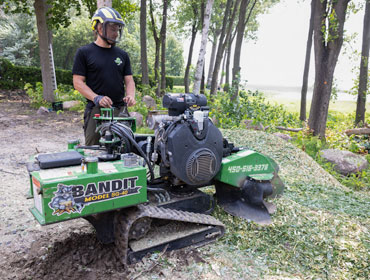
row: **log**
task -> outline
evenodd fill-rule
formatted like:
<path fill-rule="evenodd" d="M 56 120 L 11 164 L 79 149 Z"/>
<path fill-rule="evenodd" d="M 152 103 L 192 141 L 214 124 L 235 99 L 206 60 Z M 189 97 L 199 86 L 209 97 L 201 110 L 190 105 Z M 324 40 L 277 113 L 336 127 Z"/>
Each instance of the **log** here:
<path fill-rule="evenodd" d="M 288 128 L 280 126 L 276 126 L 276 129 L 288 131 L 294 132 L 298 132 L 303 130 L 303 128 Z"/>
<path fill-rule="evenodd" d="M 360 128 L 348 129 L 343 132 L 345 132 L 347 136 L 349 136 L 353 134 L 358 135 L 370 135 L 370 128 L 366 127 L 364 128 Z"/>

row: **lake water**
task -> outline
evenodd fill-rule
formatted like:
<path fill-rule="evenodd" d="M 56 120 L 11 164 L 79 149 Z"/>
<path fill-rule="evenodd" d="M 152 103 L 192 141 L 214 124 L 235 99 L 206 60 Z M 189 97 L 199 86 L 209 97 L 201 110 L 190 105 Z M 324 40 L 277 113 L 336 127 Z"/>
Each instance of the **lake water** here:
<path fill-rule="evenodd" d="M 287 100 L 298 101 L 301 99 L 301 87 L 290 87 L 274 86 L 252 85 L 246 85 L 246 89 L 253 91 L 258 90 L 264 93 L 267 98 L 270 97 L 274 99 L 279 99 L 279 98 Z M 357 102 L 357 96 L 351 95 L 343 91 L 339 91 L 336 101 L 350 101 Z M 307 92 L 307 100 L 311 100 L 313 92 L 311 87 Z"/>

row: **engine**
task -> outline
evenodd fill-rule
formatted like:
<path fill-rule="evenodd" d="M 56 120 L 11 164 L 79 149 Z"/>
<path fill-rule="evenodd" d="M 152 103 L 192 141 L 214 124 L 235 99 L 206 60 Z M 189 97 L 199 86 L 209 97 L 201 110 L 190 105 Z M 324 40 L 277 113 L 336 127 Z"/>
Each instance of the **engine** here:
<path fill-rule="evenodd" d="M 205 95 L 183 94 L 166 94 L 163 99 L 163 106 L 168 109 L 169 115 L 164 118 L 157 129 L 155 135 L 154 152 L 152 156 L 153 161 L 159 162 L 160 166 L 160 175 L 168 177 L 172 182 L 173 185 L 183 185 L 198 186 L 209 183 L 219 170 L 223 154 L 223 138 L 221 133 L 208 117 L 208 112 L 207 101 Z"/>

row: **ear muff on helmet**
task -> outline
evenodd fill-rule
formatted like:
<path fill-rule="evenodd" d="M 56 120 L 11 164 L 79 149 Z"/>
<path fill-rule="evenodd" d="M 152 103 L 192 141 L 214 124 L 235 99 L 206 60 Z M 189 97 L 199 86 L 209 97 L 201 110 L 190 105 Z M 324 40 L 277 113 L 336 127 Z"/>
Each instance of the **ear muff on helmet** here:
<path fill-rule="evenodd" d="M 122 31 L 124 24 L 123 20 L 121 16 L 115 9 L 108 7 L 103 7 L 97 10 L 92 18 L 92 30 L 96 31 L 101 38 L 105 40 L 108 44 L 113 44 L 107 41 L 112 41 L 114 45 L 121 37 Z M 110 24 L 118 25 L 119 29 L 119 35 L 118 37 L 114 39 L 112 38 L 108 38 L 107 29 L 107 25 Z M 103 33 L 102 35 L 97 32 L 98 24 L 99 23 L 101 23 L 103 28 Z"/>

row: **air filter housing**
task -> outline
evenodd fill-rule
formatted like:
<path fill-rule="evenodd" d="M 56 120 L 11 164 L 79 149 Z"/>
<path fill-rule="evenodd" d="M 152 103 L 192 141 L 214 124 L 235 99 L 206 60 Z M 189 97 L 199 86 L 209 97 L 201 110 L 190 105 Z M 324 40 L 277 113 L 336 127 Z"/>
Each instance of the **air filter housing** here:
<path fill-rule="evenodd" d="M 223 151 L 223 138 L 221 133 L 217 127 L 210 121 L 207 118 L 204 124 L 204 133 L 205 135 L 202 139 L 196 138 L 188 122 L 179 123 L 172 129 L 168 136 L 167 143 L 167 152 L 170 165 L 170 170 L 172 174 L 182 181 L 189 185 L 196 186 L 208 183 L 217 173 L 220 169 Z"/>

